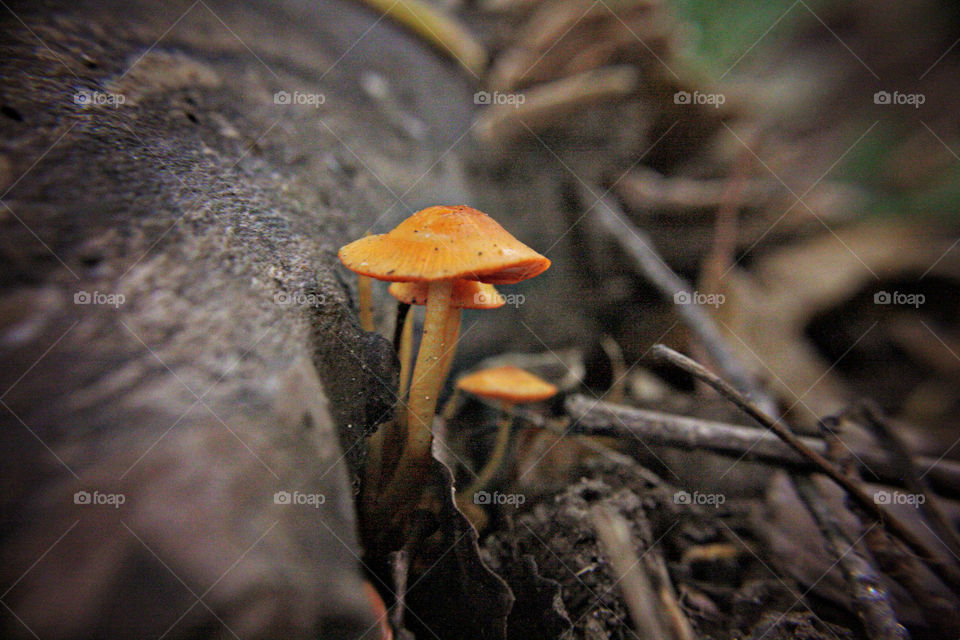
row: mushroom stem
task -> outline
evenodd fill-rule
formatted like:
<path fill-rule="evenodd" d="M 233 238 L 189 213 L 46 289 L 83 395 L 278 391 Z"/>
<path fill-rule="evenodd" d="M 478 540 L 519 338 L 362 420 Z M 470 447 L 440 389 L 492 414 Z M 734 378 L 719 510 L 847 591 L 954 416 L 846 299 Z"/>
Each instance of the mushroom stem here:
<path fill-rule="evenodd" d="M 452 308 L 446 325 L 445 350 L 441 358 L 439 366 L 440 370 L 440 375 L 438 387 L 438 393 L 442 390 L 445 382 L 449 376 L 457 349 L 458 341 L 461 325 L 462 311 L 458 308 Z"/>
<path fill-rule="evenodd" d="M 473 482 L 463 493 L 464 500 L 471 500 L 474 494 L 484 488 L 489 481 L 494 477 L 505 458 L 510 439 L 513 417 L 510 411 L 512 404 L 504 401 L 501 405 L 501 415 L 499 420 L 496 440 L 490 457 Z"/>
<path fill-rule="evenodd" d="M 412 366 L 414 313 L 407 313 L 404 319 L 400 337 L 398 357 L 401 365 L 399 385 L 398 401 L 403 404 L 409 389 L 410 379 L 410 373 Z M 400 423 L 405 424 L 405 412 L 401 412 L 401 416 Z"/>
<path fill-rule="evenodd" d="M 370 332 L 375 331 L 375 327 L 372 309 L 372 279 L 368 276 L 362 275 L 358 275 L 358 285 L 357 285 L 359 304 L 359 316 L 361 327 L 364 331 Z"/>
<path fill-rule="evenodd" d="M 431 428 L 436 407 L 441 373 L 439 364 L 445 349 L 446 327 L 451 308 L 450 303 L 453 280 L 430 281 L 421 343 L 413 373 L 408 404 L 406 444 L 398 472 L 405 471 L 404 467 L 419 466 L 429 462 L 431 451 Z"/>

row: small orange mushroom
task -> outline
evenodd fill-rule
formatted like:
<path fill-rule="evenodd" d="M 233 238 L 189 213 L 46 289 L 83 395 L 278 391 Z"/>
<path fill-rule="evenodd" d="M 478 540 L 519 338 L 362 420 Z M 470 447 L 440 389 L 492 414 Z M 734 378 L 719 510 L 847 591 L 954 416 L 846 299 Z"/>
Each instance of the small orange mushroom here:
<path fill-rule="evenodd" d="M 496 473 L 504 458 L 508 447 L 512 423 L 512 415 L 509 410 L 514 404 L 538 402 L 553 397 L 558 391 L 557 387 L 522 369 L 509 365 L 482 370 L 461 378 L 457 383 L 457 388 L 477 396 L 499 401 L 503 414 L 498 424 L 497 438 L 490 458 L 467 490 L 463 492 L 463 496 L 472 496 L 482 489 Z"/>
<path fill-rule="evenodd" d="M 426 466 L 430 461 L 431 430 L 441 379 L 438 364 L 445 349 L 447 320 L 453 308 L 450 303 L 454 283 L 459 280 L 474 280 L 491 284 L 512 284 L 537 275 L 549 267 L 549 260 L 520 242 L 489 216 L 473 208 L 460 206 L 435 206 L 419 211 L 386 234 L 364 237 L 341 248 L 338 254 L 345 267 L 361 274 L 386 281 L 427 283 L 427 299 L 423 336 L 413 375 L 408 407 L 406 445 L 396 472 L 405 473 L 412 466 Z"/>
<path fill-rule="evenodd" d="M 514 404 L 542 401 L 553 397 L 559 391 L 556 386 L 543 380 L 537 376 L 515 366 L 507 365 L 478 371 L 460 378 L 456 386 L 462 390 L 480 397 L 498 400 L 508 407 Z"/>

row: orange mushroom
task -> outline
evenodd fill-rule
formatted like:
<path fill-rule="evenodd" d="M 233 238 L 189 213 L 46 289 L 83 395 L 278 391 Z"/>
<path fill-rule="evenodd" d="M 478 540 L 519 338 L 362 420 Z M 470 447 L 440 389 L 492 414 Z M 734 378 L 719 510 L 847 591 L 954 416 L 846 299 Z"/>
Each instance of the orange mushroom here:
<path fill-rule="evenodd" d="M 513 284 L 540 274 L 550 266 L 550 260 L 520 242 L 489 216 L 470 206 L 431 206 L 416 213 L 386 234 L 366 236 L 341 248 L 338 254 L 345 266 L 358 273 L 382 280 L 397 282 L 429 282 L 445 280 L 468 279 L 493 284 Z"/>
<path fill-rule="evenodd" d="M 423 336 L 413 375 L 408 407 L 406 444 L 397 471 L 403 472 L 414 466 L 426 466 L 430 461 L 431 430 L 441 379 L 438 364 L 445 349 L 447 320 L 453 308 L 450 303 L 455 281 L 474 280 L 491 284 L 512 284 L 537 275 L 549 267 L 550 261 L 517 240 L 489 216 L 471 207 L 460 206 L 435 206 L 419 211 L 386 234 L 364 237 L 341 248 L 338 255 L 346 267 L 360 274 L 383 280 L 398 282 L 421 282 L 427 284 L 427 301 Z"/>
<path fill-rule="evenodd" d="M 483 488 L 496 473 L 506 454 L 512 425 L 512 415 L 509 409 L 515 404 L 536 402 L 552 398 L 558 391 L 557 387 L 522 369 L 509 365 L 482 370 L 461 378 L 457 383 L 457 388 L 482 398 L 492 399 L 500 402 L 503 415 L 498 423 L 497 438 L 491 456 L 474 481 L 462 495 L 471 496 Z"/>

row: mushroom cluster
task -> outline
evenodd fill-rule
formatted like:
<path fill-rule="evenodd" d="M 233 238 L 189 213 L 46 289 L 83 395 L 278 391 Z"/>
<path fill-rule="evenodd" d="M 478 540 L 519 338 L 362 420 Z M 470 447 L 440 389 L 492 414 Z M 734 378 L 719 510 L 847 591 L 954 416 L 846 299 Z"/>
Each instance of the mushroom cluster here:
<path fill-rule="evenodd" d="M 426 303 L 423 333 L 411 380 L 405 424 L 406 432 L 402 450 L 394 477 L 415 481 L 431 463 L 432 425 L 438 397 L 448 371 L 459 332 L 461 308 L 494 308 L 502 305 L 502 299 L 492 287 L 485 289 L 484 285 L 517 283 L 540 274 L 550 266 L 550 261 L 515 238 L 489 216 L 469 206 L 431 206 L 416 213 L 386 234 L 366 236 L 341 248 L 338 255 L 347 268 L 361 275 L 407 285 L 393 287 L 393 295 L 405 303 Z"/>

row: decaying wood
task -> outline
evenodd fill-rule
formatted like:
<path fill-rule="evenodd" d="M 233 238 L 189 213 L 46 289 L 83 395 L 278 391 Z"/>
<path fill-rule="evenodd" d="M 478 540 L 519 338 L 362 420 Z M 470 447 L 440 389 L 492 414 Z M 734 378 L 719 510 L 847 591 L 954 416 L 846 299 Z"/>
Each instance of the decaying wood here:
<path fill-rule="evenodd" d="M 364 437 L 392 412 L 397 361 L 387 340 L 359 329 L 348 280 L 341 274 L 335 251 L 382 217 L 384 223 L 406 217 L 409 205 L 394 197 L 418 180 L 418 196 L 466 201 L 435 161 L 470 124 L 471 92 L 455 68 L 388 20 L 362 38 L 378 18 L 353 2 L 210 2 L 124 3 L 11 3 L 0 15 L 3 37 L 0 133 L 0 447 L 8 453 L 0 479 L 3 520 L 0 571 L 5 607 L 0 610 L 0 635 L 7 637 L 196 637 L 201 633 L 269 638 L 360 637 L 374 619 L 363 590 L 351 480 L 363 459 Z M 363 73 L 389 78 L 404 95 L 428 96 L 417 112 L 434 134 L 427 141 L 412 139 L 356 88 Z M 118 507 L 95 503 L 97 496 L 124 496 Z"/>

